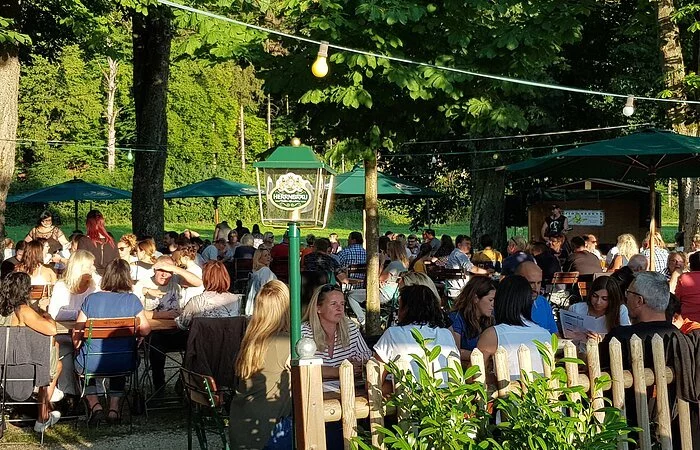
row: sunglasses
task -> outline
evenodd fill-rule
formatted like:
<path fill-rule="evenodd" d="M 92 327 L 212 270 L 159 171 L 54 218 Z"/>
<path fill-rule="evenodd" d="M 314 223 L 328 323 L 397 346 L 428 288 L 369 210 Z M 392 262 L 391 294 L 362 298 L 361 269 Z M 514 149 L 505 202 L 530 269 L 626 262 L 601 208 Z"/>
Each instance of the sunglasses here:
<path fill-rule="evenodd" d="M 342 290 L 339 285 L 330 284 L 326 284 L 321 287 L 321 288 L 319 292 L 320 294 L 324 294 L 329 292 L 336 291 L 342 292 Z"/>

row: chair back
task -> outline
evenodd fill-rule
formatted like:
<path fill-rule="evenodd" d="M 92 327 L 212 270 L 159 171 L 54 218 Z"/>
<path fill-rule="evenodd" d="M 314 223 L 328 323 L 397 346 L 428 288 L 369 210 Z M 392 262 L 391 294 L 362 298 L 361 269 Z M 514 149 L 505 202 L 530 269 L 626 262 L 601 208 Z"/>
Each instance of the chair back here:
<path fill-rule="evenodd" d="M 582 300 L 585 300 L 588 295 L 589 287 L 590 283 L 583 281 L 579 282 L 577 282 L 577 286 L 579 294 Z"/>
<path fill-rule="evenodd" d="M 362 275 L 364 279 L 365 276 L 366 278 L 367 269 L 367 265 L 365 264 L 352 264 L 347 267 L 347 276 L 351 278 L 360 278 L 351 276 L 352 275 Z"/>
<path fill-rule="evenodd" d="M 53 285 L 46 284 L 44 285 L 32 285 L 30 293 L 30 300 L 35 301 L 39 301 L 42 299 L 46 299 L 51 297 L 52 293 Z"/>
<path fill-rule="evenodd" d="M 552 278 L 551 284 L 567 284 L 572 285 L 578 281 L 579 272 L 555 272 Z"/>
<path fill-rule="evenodd" d="M 180 371 L 181 378 L 186 395 L 190 402 L 209 408 L 216 408 L 222 406 L 223 402 L 223 396 L 217 393 L 217 386 L 213 377 L 199 374 L 181 368 Z"/>
<path fill-rule="evenodd" d="M 138 317 L 128 318 L 88 319 L 83 330 L 84 339 L 107 339 L 111 338 L 136 336 L 138 328 L 140 322 Z"/>
<path fill-rule="evenodd" d="M 444 280 L 465 279 L 468 277 L 464 270 L 460 268 L 456 269 L 446 268 L 442 268 L 442 276 Z"/>
<path fill-rule="evenodd" d="M 252 259 L 236 258 L 238 259 L 234 259 L 235 270 L 234 273 L 235 281 L 247 279 L 252 271 Z"/>
<path fill-rule="evenodd" d="M 277 258 L 272 260 L 270 264 L 270 269 L 276 276 L 281 282 L 287 283 L 289 278 L 289 258 Z"/>

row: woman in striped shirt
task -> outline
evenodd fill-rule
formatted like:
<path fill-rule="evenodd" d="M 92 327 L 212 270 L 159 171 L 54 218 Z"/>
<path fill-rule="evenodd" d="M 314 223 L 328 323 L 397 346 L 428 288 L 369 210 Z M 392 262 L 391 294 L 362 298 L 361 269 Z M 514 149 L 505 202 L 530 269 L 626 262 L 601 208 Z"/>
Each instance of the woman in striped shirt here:
<path fill-rule="evenodd" d="M 324 378 L 339 378 L 338 368 L 343 360 L 347 359 L 354 365 L 356 374 L 361 373 L 363 365 L 372 355 L 356 325 L 345 316 L 345 299 L 341 290 L 337 285 L 326 284 L 316 289 L 311 299 L 302 324 L 302 336 L 314 339 L 317 349 L 316 356 L 323 359 L 323 367 L 322 372 Z"/>

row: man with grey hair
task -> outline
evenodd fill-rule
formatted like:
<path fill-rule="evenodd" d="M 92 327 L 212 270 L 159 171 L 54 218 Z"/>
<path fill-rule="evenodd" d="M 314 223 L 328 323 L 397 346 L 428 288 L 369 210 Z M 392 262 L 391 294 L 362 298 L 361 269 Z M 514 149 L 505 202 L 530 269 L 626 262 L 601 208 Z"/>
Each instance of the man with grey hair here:
<path fill-rule="evenodd" d="M 629 261 L 627 265 L 633 273 L 636 273 L 646 271 L 648 267 L 648 260 L 645 255 L 639 254 L 635 254 L 637 255 L 632 256 Z"/>
<path fill-rule="evenodd" d="M 631 326 L 619 326 L 614 328 L 607 334 L 600 347 L 601 367 L 609 367 L 609 343 L 612 338 L 616 338 L 622 345 L 623 361 L 623 366 L 629 369 L 629 342 L 634 334 L 644 341 L 645 365 L 652 368 L 651 347 L 651 338 L 658 333 L 664 339 L 673 334 L 680 334 L 679 330 L 667 319 L 665 314 L 669 301 L 670 293 L 668 284 L 664 276 L 658 272 L 638 272 L 634 280 L 625 292 L 626 304 L 632 324 Z"/>

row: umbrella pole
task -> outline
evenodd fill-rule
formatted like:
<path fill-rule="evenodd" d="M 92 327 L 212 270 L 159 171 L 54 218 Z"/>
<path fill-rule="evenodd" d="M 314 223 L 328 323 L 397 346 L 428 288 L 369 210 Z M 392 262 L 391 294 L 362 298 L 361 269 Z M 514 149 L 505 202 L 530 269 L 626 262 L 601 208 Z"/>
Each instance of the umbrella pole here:
<path fill-rule="evenodd" d="M 650 252 L 649 265 L 649 271 L 655 271 L 654 243 L 654 239 L 656 230 L 655 217 L 655 211 L 656 203 L 655 188 L 656 176 L 652 173 L 650 176 L 650 196 L 649 200 L 650 210 L 649 238 L 649 248 Z"/>
<path fill-rule="evenodd" d="M 78 200 L 74 200 L 74 210 L 75 226 L 74 230 L 77 230 L 78 228 Z"/>
<path fill-rule="evenodd" d="M 214 219 L 215 225 L 218 225 L 219 223 L 219 214 L 218 197 L 214 197 Z"/>
<path fill-rule="evenodd" d="M 428 228 L 432 228 L 431 225 L 431 199 L 429 198 L 427 198 L 427 226 Z"/>

